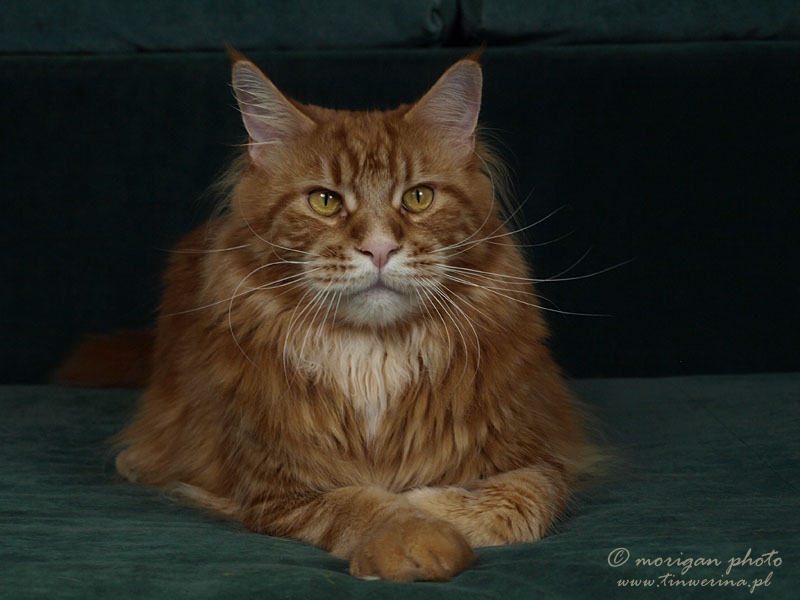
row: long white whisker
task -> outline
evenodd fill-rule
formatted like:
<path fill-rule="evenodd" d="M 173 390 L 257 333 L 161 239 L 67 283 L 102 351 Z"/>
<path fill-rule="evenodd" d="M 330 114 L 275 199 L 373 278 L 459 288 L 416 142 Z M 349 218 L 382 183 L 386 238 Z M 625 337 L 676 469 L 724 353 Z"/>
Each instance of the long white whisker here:
<path fill-rule="evenodd" d="M 482 156 L 476 152 L 473 153 L 484 164 L 485 171 L 489 178 L 491 186 L 491 203 L 482 223 L 471 233 L 464 239 L 454 244 L 433 250 L 431 252 L 443 252 L 460 247 L 465 244 L 468 244 L 472 237 L 479 233 L 487 223 L 496 209 L 497 201 L 496 197 L 497 193 L 496 183 L 495 185 L 493 170 L 486 162 Z M 513 212 L 515 213 L 520 209 L 518 208 Z"/>
<path fill-rule="evenodd" d="M 472 276 L 479 277 L 486 280 L 508 285 L 529 286 L 537 282 L 537 280 L 532 278 L 526 277 L 516 276 L 470 268 L 444 264 L 439 264 L 437 268 L 448 272 L 453 271 L 468 276 Z"/>
<path fill-rule="evenodd" d="M 597 317 L 609 317 L 612 315 L 602 314 L 582 313 L 578 312 L 566 311 L 555 308 L 549 308 L 536 303 L 528 302 L 504 293 L 498 290 L 482 286 L 478 284 L 462 280 L 461 283 L 483 289 L 498 296 L 503 297 L 518 303 L 540 309 L 544 311 L 552 312 L 565 315 L 574 316 Z M 538 296 L 540 299 L 547 300 L 545 298 Z"/>
<path fill-rule="evenodd" d="M 445 301 L 439 304 L 450 317 L 462 340 L 466 358 L 468 352 L 469 346 L 463 331 L 455 314 L 448 309 L 446 304 L 449 304 L 453 309 L 457 310 L 472 330 L 475 340 L 475 349 L 477 353 L 475 367 L 476 373 L 480 363 L 481 357 L 480 339 L 470 317 L 464 311 L 453 299 L 448 296 L 445 289 L 438 284 L 434 289 L 437 297 Z M 465 359 L 461 375 L 459 378 L 459 384 L 464 377 L 467 371 L 468 361 Z"/>
<path fill-rule="evenodd" d="M 457 247 L 461 244 L 467 243 L 472 237 L 482 230 L 496 210 L 496 188 L 492 169 L 489 166 L 483 158 L 478 153 L 474 153 L 481 161 L 485 168 L 491 184 L 491 203 L 482 223 L 466 238 L 448 247 L 441 248 L 436 250 L 438 252 L 445 251 L 453 247 Z"/>
<path fill-rule="evenodd" d="M 237 246 L 225 248 L 199 249 L 179 249 L 175 248 L 171 249 L 167 249 L 159 248 L 158 250 L 175 254 L 208 254 L 232 251 L 246 248 L 250 246 L 250 243 Z"/>
<path fill-rule="evenodd" d="M 263 265 L 253 270 L 244 277 L 235 288 L 234 292 L 229 301 L 228 310 L 228 322 L 230 333 L 235 344 L 245 358 L 254 365 L 256 364 L 247 354 L 241 345 L 236 335 L 233 324 L 232 312 L 234 300 L 244 294 L 239 294 L 239 290 L 252 275 L 261 270 L 278 263 L 268 263 L 267 265 Z M 258 286 L 250 291 L 255 291 L 261 289 L 266 289 L 265 286 Z M 286 283 L 285 285 L 290 285 L 297 282 L 292 280 L 290 283 Z M 305 272 L 298 275 L 304 276 Z M 288 279 L 292 276 L 282 279 Z"/>
<path fill-rule="evenodd" d="M 453 324 L 455 330 L 461 338 L 464 349 L 466 359 L 468 348 L 464 334 L 458 321 L 443 301 L 440 293 L 437 288 L 431 288 L 429 298 L 437 305 L 438 305 Z M 448 357 L 453 357 L 454 340 L 451 339 L 447 325 L 443 315 L 439 313 L 442 319 L 448 338 L 448 349 L 449 347 Z M 466 360 L 465 361 L 459 381 L 462 379 L 466 370 Z M 437 313 L 440 311 L 437 307 Z"/>
<path fill-rule="evenodd" d="M 320 289 L 308 305 L 316 304 L 317 308 L 306 328 L 306 332 L 303 339 L 299 353 L 299 357 L 303 357 L 307 341 L 315 322 L 323 307 L 327 304 L 328 306 L 328 310 L 330 310 L 330 304 L 324 301 L 328 295 L 328 291 L 333 284 L 333 280 L 331 280 L 325 288 L 321 290 Z"/>
<path fill-rule="evenodd" d="M 556 278 L 562 277 L 562 276 L 576 268 L 582 261 L 586 259 L 591 252 L 592 248 L 590 248 L 567 268 L 550 278 L 548 279 L 552 280 Z"/>
<path fill-rule="evenodd" d="M 235 344 L 241 353 L 249 362 L 255 366 L 256 363 L 249 357 L 241 345 L 234 330 L 233 324 L 232 311 L 234 300 L 237 298 L 239 290 L 246 280 L 258 271 L 266 266 L 261 266 L 248 273 L 238 284 L 234 290 L 234 292 L 230 299 L 227 312 L 228 316 L 228 324 L 231 336 Z"/>
<path fill-rule="evenodd" d="M 291 386 L 291 381 L 288 376 L 289 372 L 289 343 L 292 337 L 295 327 L 313 305 L 314 301 L 318 296 L 320 292 L 315 292 L 311 289 L 307 289 L 296 305 L 293 311 L 285 334 L 283 352 L 283 360 L 284 372 L 287 379 L 287 383 Z M 301 305 L 311 293 L 315 293 L 311 300 L 307 302 L 299 312 L 298 311 Z M 295 375 L 299 369 L 299 363 L 302 359 L 302 356 L 297 356 L 298 363 L 295 369 Z"/>
<path fill-rule="evenodd" d="M 519 209 L 519 207 L 503 222 L 496 228 L 486 236 L 467 243 L 463 241 L 445 248 L 434 251 L 436 252 L 448 248 L 452 249 L 461 248 L 459 251 L 448 254 L 448 257 L 452 257 L 467 251 L 482 243 L 488 242 L 499 239 L 514 236 L 536 227 L 566 207 L 563 206 L 556 209 L 544 217 L 535 222 L 522 227 L 497 233 L 510 221 Z"/>
<path fill-rule="evenodd" d="M 516 294 L 521 294 L 536 297 L 540 297 L 538 294 L 530 289 L 517 289 L 473 281 L 464 278 L 470 275 L 464 275 L 458 276 L 448 273 L 444 273 L 443 277 L 452 281 L 481 289 L 503 291 Z M 514 285 L 513 282 L 507 285 Z"/>
<path fill-rule="evenodd" d="M 320 326 L 318 326 L 314 338 L 315 343 L 318 343 L 325 331 L 325 325 L 328 321 L 331 311 L 334 307 L 335 303 L 330 296 L 333 296 L 333 299 L 337 299 L 341 292 L 339 291 L 328 293 L 326 287 L 326 294 L 324 300 L 327 307 L 321 321 Z M 327 285 L 329 289 L 331 284 Z"/>
<path fill-rule="evenodd" d="M 492 240 L 485 242 L 494 245 L 513 246 L 519 248 L 536 248 L 548 246 L 559 242 L 573 235 L 573 232 L 569 232 L 557 237 L 543 242 L 522 244 L 523 243 L 517 243 L 513 241 L 509 242 L 500 242 Z"/>
<path fill-rule="evenodd" d="M 624 266 L 634 261 L 636 259 L 630 259 L 588 274 L 568 277 L 561 277 L 557 276 L 540 280 L 538 282 L 561 282 L 581 280 L 597 276 L 599 275 Z M 562 273 L 567 272 L 573 268 L 571 267 Z"/>
<path fill-rule="evenodd" d="M 433 252 L 445 252 L 450 250 L 459 248 L 465 245 L 469 245 L 473 247 L 471 240 L 475 235 L 483 229 L 492 213 L 495 203 L 494 182 L 490 175 L 493 190 L 492 199 L 492 203 L 490 206 L 490 210 L 486 217 L 479 227 L 474 230 L 470 235 L 454 244 L 433 250 Z M 514 217 L 521 209 L 524 203 L 520 203 L 503 222 L 502 222 L 491 232 L 487 235 L 492 235 L 498 231 Z M 474 243 L 480 243 L 481 240 L 478 240 Z M 487 172 L 491 173 L 490 168 Z"/>
<path fill-rule="evenodd" d="M 424 287 L 415 288 L 423 306 L 432 320 L 432 316 L 428 310 L 428 305 L 422 300 L 421 294 L 424 294 L 437 314 L 438 318 L 442 323 L 445 336 L 447 343 L 448 352 L 447 353 L 448 357 L 452 356 L 452 352 L 453 346 L 447 325 L 440 311 L 433 302 L 429 293 Z"/>
<path fill-rule="evenodd" d="M 333 315 L 331 319 L 331 326 L 335 325 L 342 297 L 343 297 L 344 293 L 341 289 L 335 293 L 336 301 L 335 300 Z"/>
<path fill-rule="evenodd" d="M 259 234 L 252 226 L 243 209 L 239 212 L 248 228 L 255 237 L 268 245 L 272 247 L 290 252 L 294 252 L 314 257 L 318 257 L 317 254 L 297 249 L 289 248 L 275 243 L 268 240 Z M 281 258 L 276 252 L 277 258 Z"/>
<path fill-rule="evenodd" d="M 549 302 L 558 308 L 554 303 L 545 297 L 529 290 L 520 290 L 482 284 L 449 274 L 442 275 L 447 279 L 458 283 L 504 296 L 505 295 L 497 292 L 508 292 L 514 294 L 521 294 Z M 485 317 L 497 325 L 495 320 L 482 312 Z M 518 299 L 511 296 L 505 296 L 514 300 L 518 302 Z"/>
<path fill-rule="evenodd" d="M 466 297 L 449 288 L 442 286 L 448 292 L 455 295 L 464 303 L 469 304 L 472 310 L 483 316 L 484 323 L 477 322 L 471 318 L 472 323 L 476 324 L 484 329 L 490 330 L 485 323 L 489 323 L 498 328 L 501 328 L 501 324 L 492 316 L 477 306 Z M 502 288 L 488 288 L 470 281 L 458 278 L 445 274 L 444 277 L 449 280 L 489 291 L 492 289 L 499 289 L 503 291 L 508 291 L 512 293 L 522 293 L 539 298 L 535 293 L 516 290 L 506 290 Z M 465 314 L 463 315 L 467 318 L 470 318 Z M 459 310 L 462 307 L 458 306 Z"/>
<path fill-rule="evenodd" d="M 613 265 L 594 272 L 576 276 L 568 277 L 561 277 L 566 273 L 572 270 L 589 255 L 588 251 L 569 267 L 558 274 L 547 278 L 532 278 L 516 276 L 451 265 L 442 264 L 437 266 L 444 271 L 452 271 L 460 273 L 464 275 L 471 275 L 506 285 L 522 285 L 552 282 L 561 282 L 585 279 L 590 278 L 621 267 L 633 262 L 633 258 Z"/>
<path fill-rule="evenodd" d="M 297 273 L 287 276 L 266 284 L 248 289 L 240 293 L 236 293 L 230 297 L 226 298 L 198 307 L 181 311 L 178 311 L 158 316 L 160 318 L 167 318 L 199 311 L 204 310 L 222 304 L 228 303 L 237 298 L 246 296 L 256 292 L 290 286 L 302 280 L 306 275 L 320 269 L 316 268 L 302 273 Z M 283 264 L 280 262 L 263 265 L 246 276 L 245 280 L 261 269 L 278 264 Z"/>

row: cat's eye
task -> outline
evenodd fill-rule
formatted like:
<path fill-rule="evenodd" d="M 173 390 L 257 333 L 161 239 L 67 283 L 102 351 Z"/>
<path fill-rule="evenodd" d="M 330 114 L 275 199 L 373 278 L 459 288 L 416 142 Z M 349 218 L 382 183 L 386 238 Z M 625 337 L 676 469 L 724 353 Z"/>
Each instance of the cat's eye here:
<path fill-rule="evenodd" d="M 404 208 L 410 212 L 414 213 L 418 213 L 423 211 L 430 207 L 434 198 L 434 190 L 428 186 L 421 185 L 409 189 L 402 195 L 402 203 Z"/>
<path fill-rule="evenodd" d="M 308 194 L 308 203 L 314 211 L 323 216 L 333 216 L 341 210 L 343 203 L 341 196 L 337 193 L 326 190 L 316 190 Z"/>

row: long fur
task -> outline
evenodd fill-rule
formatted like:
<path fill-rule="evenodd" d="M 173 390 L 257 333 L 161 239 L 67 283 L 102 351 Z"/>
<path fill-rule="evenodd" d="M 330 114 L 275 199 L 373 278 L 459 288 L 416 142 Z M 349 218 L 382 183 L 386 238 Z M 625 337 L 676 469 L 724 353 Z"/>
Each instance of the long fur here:
<path fill-rule="evenodd" d="M 252 139 L 227 179 L 226 210 L 180 241 L 167 269 L 149 381 L 135 421 L 119 436 L 118 470 L 130 480 L 166 489 L 200 506 L 226 514 L 255 531 L 307 541 L 348 560 L 353 575 L 401 580 L 447 579 L 470 565 L 474 547 L 536 540 L 545 535 L 563 511 L 580 476 L 597 455 L 583 432 L 582 417 L 545 345 L 548 334 L 530 274 L 499 209 L 502 177 L 495 157 L 475 136 L 473 119 L 447 113 L 480 102 L 480 70 L 471 58 L 454 65 L 418 105 L 381 112 L 347 112 L 302 105 L 286 98 L 242 55 L 234 55 L 235 83 Z M 342 197 L 342 212 L 330 218 L 315 213 L 304 199 L 314 189 L 334 190 Z M 378 276 L 362 248 L 373 239 L 389 240 L 398 249 Z M 404 189 L 429 185 L 437 195 L 425 212 L 411 213 L 400 203 Z M 370 287 L 376 279 L 394 290 Z"/>

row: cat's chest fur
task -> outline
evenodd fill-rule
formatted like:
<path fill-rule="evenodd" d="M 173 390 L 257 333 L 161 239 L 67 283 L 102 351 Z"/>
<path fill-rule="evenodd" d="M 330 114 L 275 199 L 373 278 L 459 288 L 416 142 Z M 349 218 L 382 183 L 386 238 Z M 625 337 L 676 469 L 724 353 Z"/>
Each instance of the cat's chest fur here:
<path fill-rule="evenodd" d="M 299 370 L 312 379 L 328 388 L 335 389 L 361 419 L 367 439 L 373 439 L 384 415 L 394 402 L 409 390 L 421 378 L 438 369 L 437 346 L 421 328 L 414 328 L 404 336 L 386 337 L 376 333 L 349 330 L 318 337 L 293 351 L 293 361 Z"/>

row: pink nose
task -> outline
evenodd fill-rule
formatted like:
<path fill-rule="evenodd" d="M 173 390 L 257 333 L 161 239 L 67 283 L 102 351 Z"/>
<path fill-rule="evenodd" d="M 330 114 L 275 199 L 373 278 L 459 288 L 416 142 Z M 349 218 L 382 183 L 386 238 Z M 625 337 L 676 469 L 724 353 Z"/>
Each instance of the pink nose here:
<path fill-rule="evenodd" d="M 357 250 L 363 254 L 369 256 L 372 262 L 378 269 L 382 269 L 386 264 L 393 253 L 399 249 L 399 245 L 393 242 L 386 240 L 367 240 Z"/>

